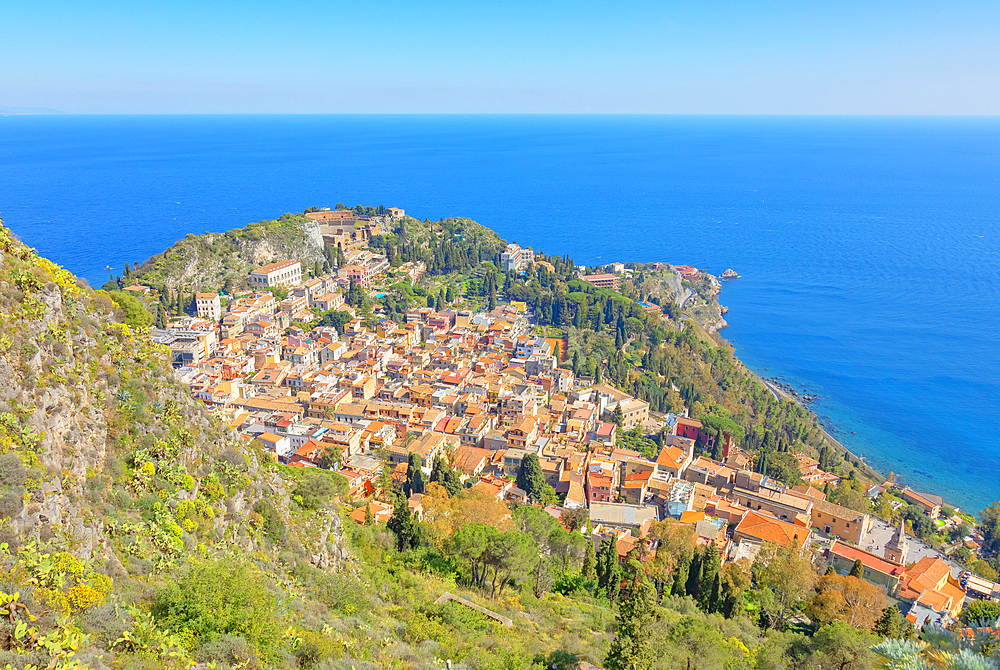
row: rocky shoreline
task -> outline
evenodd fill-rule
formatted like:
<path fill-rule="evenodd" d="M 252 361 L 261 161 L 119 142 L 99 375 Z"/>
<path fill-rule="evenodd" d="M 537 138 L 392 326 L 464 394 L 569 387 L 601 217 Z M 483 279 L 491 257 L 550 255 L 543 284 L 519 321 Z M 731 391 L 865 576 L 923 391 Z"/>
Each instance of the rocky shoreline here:
<path fill-rule="evenodd" d="M 763 377 L 758 374 L 758 378 L 777 398 L 794 402 L 805 408 L 816 417 L 818 423 L 826 439 L 838 449 L 849 455 L 852 460 L 858 463 L 863 472 L 874 480 L 886 481 L 885 476 L 876 470 L 867 463 L 862 455 L 853 452 L 831 434 L 830 418 L 817 413 L 811 404 L 821 400 L 819 395 L 804 388 L 800 394 L 790 383 L 782 381 L 782 377 L 778 376 L 767 378 Z"/>

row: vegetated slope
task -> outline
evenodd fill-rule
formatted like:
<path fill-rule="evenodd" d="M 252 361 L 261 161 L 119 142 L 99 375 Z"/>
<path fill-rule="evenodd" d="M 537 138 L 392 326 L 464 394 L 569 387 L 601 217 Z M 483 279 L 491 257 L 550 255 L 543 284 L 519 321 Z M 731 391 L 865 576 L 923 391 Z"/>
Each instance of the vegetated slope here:
<path fill-rule="evenodd" d="M 335 484 L 325 473 L 297 484 L 266 465 L 173 380 L 164 349 L 124 322 L 124 313 L 106 293 L 91 290 L 67 271 L 34 254 L 0 225 L 0 520 L 0 600 L 5 608 L 0 629 L 0 666 L 70 667 L 71 646 L 80 647 L 75 659 L 100 668 L 99 654 L 148 664 L 144 667 L 180 666 L 199 645 L 239 631 L 240 619 L 203 630 L 181 616 L 189 632 L 172 636 L 162 624 L 170 618 L 150 619 L 151 605 L 170 603 L 164 587 L 173 573 L 195 575 L 219 556 L 254 556 L 258 566 L 234 557 L 231 570 L 249 584 L 266 582 L 260 565 L 274 560 L 280 546 L 289 562 L 336 569 L 346 558 L 338 516 L 329 510 L 307 510 L 292 500 L 297 488 L 317 488 L 320 501 L 331 498 Z M 267 615 L 279 624 L 285 619 L 277 589 L 261 586 L 263 602 L 274 604 Z M 248 629 L 240 638 L 259 655 L 269 652 L 268 641 Z"/>
<path fill-rule="evenodd" d="M 371 241 L 372 246 L 383 249 L 392 264 L 414 261 L 424 261 L 429 274 L 435 275 L 476 271 L 483 262 L 498 264 L 500 255 L 507 243 L 494 231 L 468 218 L 450 218 L 435 222 L 407 217 L 384 224 L 381 235 Z"/>
<path fill-rule="evenodd" d="M 312 269 L 318 262 L 321 266 L 325 261 L 323 240 L 318 224 L 299 214 L 286 214 L 276 220 L 265 220 L 221 233 L 189 234 L 165 251 L 152 257 L 135 270 L 134 280 L 165 293 L 164 289 L 205 290 L 235 289 L 246 285 L 248 273 L 257 267 L 274 261 L 287 259 L 301 261 L 304 270 Z"/>

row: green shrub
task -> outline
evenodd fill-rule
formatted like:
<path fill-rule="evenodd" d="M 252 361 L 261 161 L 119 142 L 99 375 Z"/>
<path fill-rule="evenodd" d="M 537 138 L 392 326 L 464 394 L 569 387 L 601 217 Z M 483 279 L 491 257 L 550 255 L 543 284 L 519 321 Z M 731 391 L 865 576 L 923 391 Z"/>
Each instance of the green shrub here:
<path fill-rule="evenodd" d="M 305 509 L 318 509 L 325 506 L 332 498 L 337 493 L 332 480 L 323 472 L 305 472 L 292 493 Z"/>
<path fill-rule="evenodd" d="M 23 507 L 23 489 L 19 487 L 14 487 L 0 495 L 0 519 L 16 516 L 20 512 Z"/>
<path fill-rule="evenodd" d="M 20 486 L 24 484 L 26 479 L 26 471 L 21 457 L 16 452 L 8 452 L 0 455 L 0 485 L 9 486 Z"/>
<path fill-rule="evenodd" d="M 299 668 L 308 669 L 318 668 L 323 661 L 330 659 L 335 659 L 341 657 L 341 647 L 338 643 L 322 633 L 317 631 L 303 631 L 299 643 L 293 652 Z"/>
<path fill-rule="evenodd" d="M 222 635 L 202 644 L 195 649 L 194 656 L 200 661 L 210 663 L 220 663 L 236 667 L 261 667 L 256 650 L 244 638 L 233 635 Z"/>
<path fill-rule="evenodd" d="M 109 295 L 116 305 L 121 309 L 124 314 L 124 322 L 131 328 L 135 330 L 143 330 L 149 327 L 153 322 L 153 316 L 143 305 L 137 298 L 124 291 L 111 291 Z"/>
<path fill-rule="evenodd" d="M 261 498 L 254 506 L 253 511 L 261 517 L 261 532 L 274 543 L 280 543 L 284 538 L 286 529 L 281 517 L 271 502 Z"/>
<path fill-rule="evenodd" d="M 480 612 L 454 601 L 440 604 L 429 604 L 422 609 L 429 618 L 435 618 L 447 625 L 462 637 L 467 637 L 475 633 L 489 630 L 493 621 Z"/>
<path fill-rule="evenodd" d="M 225 635 L 241 637 L 266 657 L 272 655 L 276 649 L 283 629 L 275 598 L 267 589 L 263 575 L 251 563 L 233 558 L 207 560 L 193 565 L 181 578 L 164 589 L 155 602 L 153 613 L 160 625 L 171 630 L 190 630 L 199 643 L 209 643 Z"/>

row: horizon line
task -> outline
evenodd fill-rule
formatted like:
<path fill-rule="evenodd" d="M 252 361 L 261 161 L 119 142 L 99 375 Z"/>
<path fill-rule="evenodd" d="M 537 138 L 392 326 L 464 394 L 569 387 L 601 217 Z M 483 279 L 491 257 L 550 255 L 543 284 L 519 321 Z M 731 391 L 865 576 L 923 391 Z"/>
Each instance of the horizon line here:
<path fill-rule="evenodd" d="M 31 116 L 218 116 L 397 116 L 482 116 L 547 116 L 610 117 L 614 116 L 651 117 L 763 117 L 810 118 L 944 118 L 967 119 L 991 119 L 1000 118 L 1000 114 L 933 114 L 911 113 L 839 113 L 727 112 L 67 112 L 59 110 L 0 112 L 0 117 Z"/>

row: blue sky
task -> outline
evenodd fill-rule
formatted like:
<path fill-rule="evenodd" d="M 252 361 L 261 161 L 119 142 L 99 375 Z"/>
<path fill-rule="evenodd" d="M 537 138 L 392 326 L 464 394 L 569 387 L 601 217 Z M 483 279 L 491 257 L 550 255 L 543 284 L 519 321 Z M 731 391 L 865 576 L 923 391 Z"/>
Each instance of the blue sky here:
<path fill-rule="evenodd" d="M 699 0 L 692 2 L 390 2 L 381 0 L 344 2 L 142 2 L 32 0 L 7 3 L 0 15 L 0 106 L 43 107 L 78 113 L 651 113 L 794 114 L 1000 114 L 1000 1 L 743 2 L 736 0 Z"/>

